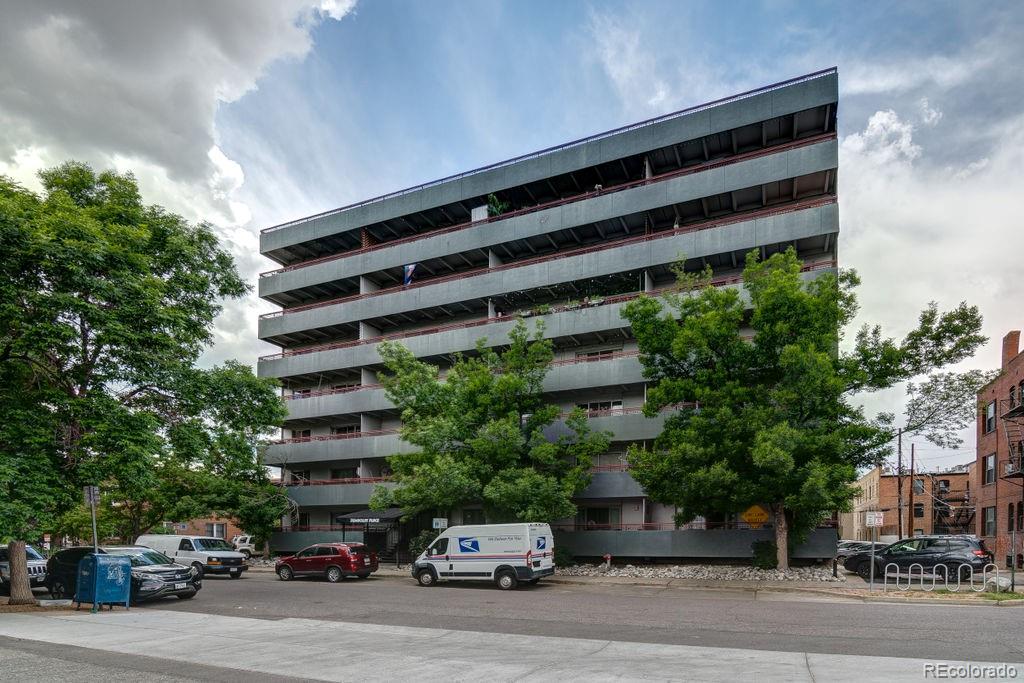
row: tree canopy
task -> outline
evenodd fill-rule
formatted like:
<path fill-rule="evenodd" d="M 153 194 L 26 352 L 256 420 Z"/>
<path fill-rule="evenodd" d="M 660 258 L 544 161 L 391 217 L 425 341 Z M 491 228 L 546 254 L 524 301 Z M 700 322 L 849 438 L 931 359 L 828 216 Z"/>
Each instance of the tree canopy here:
<path fill-rule="evenodd" d="M 416 359 L 407 348 L 397 343 L 382 343 L 380 353 L 387 371 L 379 377 L 389 399 L 400 409 L 403 422 L 401 438 L 418 449 L 388 458 L 398 486 L 393 490 L 378 486 L 371 505 L 379 509 L 398 504 L 408 516 L 431 510 L 445 511 L 467 504 L 483 504 L 488 521 L 545 521 L 572 516 L 576 508 L 571 499 L 589 483 L 593 457 L 607 450 L 611 435 L 590 429 L 585 413 L 577 408 L 565 420 L 566 434 L 546 439 L 544 431 L 559 419 L 560 407 L 546 402 L 541 388 L 554 354 L 539 325 L 532 335 L 520 320 L 510 333 L 510 344 L 500 352 L 486 347 L 486 339 L 479 340 L 475 356 L 458 356 L 442 380 L 438 367 Z"/>
<path fill-rule="evenodd" d="M 73 512 L 84 484 L 100 484 L 121 537 L 128 539 L 163 519 L 217 511 L 229 512 L 250 496 L 237 487 L 252 486 L 263 495 L 269 483 L 255 451 L 261 438 L 285 417 L 273 380 L 257 379 L 249 368 L 233 362 L 209 370 L 195 367 L 202 350 L 212 341 L 212 326 L 225 298 L 239 297 L 249 290 L 208 224 L 194 225 L 159 207 L 144 204 L 132 174 L 98 173 L 85 164 L 70 162 L 40 173 L 45 192 L 40 196 L 0 176 L 0 495 L 0 533 L 9 538 L 30 539 L 60 529 L 62 517 Z"/>
<path fill-rule="evenodd" d="M 807 278 L 793 249 L 759 260 L 756 250 L 747 255 L 742 288 L 718 288 L 710 285 L 710 269 L 700 276 L 680 275 L 679 291 L 661 300 L 645 296 L 626 305 L 623 313 L 637 338 L 648 387 L 645 411 L 649 416 L 676 406 L 652 449 L 632 448 L 629 456 L 633 475 L 655 501 L 678 506 L 678 522 L 686 522 L 699 515 L 736 513 L 753 504 L 769 504 L 773 514 L 779 565 L 788 566 L 789 529 L 802 534 L 831 512 L 848 508 L 858 468 L 878 463 L 887 451 L 893 431 L 891 414 L 869 418 L 850 401 L 854 393 L 888 388 L 969 357 L 983 341 L 979 310 L 965 304 L 941 314 L 933 303 L 920 316 L 917 327 L 900 341 L 884 337 L 878 326 L 859 329 L 849 352 L 841 350 L 845 328 L 855 317 L 857 274 L 850 271 Z M 949 432 L 934 420 L 935 434 Z"/>

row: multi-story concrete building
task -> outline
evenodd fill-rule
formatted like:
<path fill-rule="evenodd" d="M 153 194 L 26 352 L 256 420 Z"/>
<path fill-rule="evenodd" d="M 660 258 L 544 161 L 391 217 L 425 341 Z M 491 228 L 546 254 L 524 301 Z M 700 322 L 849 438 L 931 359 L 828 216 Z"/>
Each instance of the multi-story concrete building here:
<path fill-rule="evenodd" d="M 1020 348 L 1020 330 L 1008 332 L 1002 342 L 1000 374 L 978 393 L 979 414 L 977 426 L 977 468 L 979 475 L 979 492 L 977 526 L 977 535 L 983 538 L 999 563 L 1008 567 L 1015 557 L 1018 566 L 1024 567 L 1024 352 Z"/>
<path fill-rule="evenodd" d="M 719 286 L 737 288 L 745 254 L 757 248 L 764 256 L 793 246 L 805 264 L 807 279 L 836 269 L 838 229 L 836 120 L 839 76 L 830 69 L 270 228 L 261 233 L 261 252 L 281 265 L 259 277 L 259 296 L 283 308 L 259 319 L 259 337 L 282 349 L 259 360 L 259 375 L 280 378 L 289 415 L 283 436 L 267 450 L 267 464 L 282 466 L 284 482 L 300 511 L 274 545 L 290 550 L 308 541 L 339 537 L 348 513 L 366 507 L 373 487 L 389 479 L 386 456 L 411 448 L 398 437 L 399 417 L 377 382 L 379 342 L 399 339 L 419 357 L 445 368 L 455 352 L 472 352 L 478 338 L 500 347 L 518 317 L 542 319 L 557 354 L 544 388 L 565 411 L 583 405 L 596 428 L 613 431 L 615 443 L 596 463 L 592 485 L 578 497 L 579 518 L 562 521 L 562 529 L 597 529 L 617 535 L 601 542 L 647 556 L 678 554 L 673 509 L 650 502 L 629 473 L 623 456 L 629 443 L 651 441 L 663 422 L 640 414 L 646 390 L 635 342 L 619 310 L 640 293 L 655 293 L 674 282 L 671 266 L 684 254 L 687 270 L 713 266 Z M 480 508 L 448 511 L 449 523 L 480 521 Z M 750 534 L 739 541 L 749 555 Z"/>
<path fill-rule="evenodd" d="M 905 471 L 901 481 L 896 474 L 877 467 L 863 475 L 855 485 L 859 490 L 851 512 L 841 514 L 839 519 L 840 535 L 843 539 L 860 540 L 874 540 L 875 529 L 865 526 L 865 512 L 883 512 L 883 526 L 877 530 L 879 542 L 892 542 L 911 535 L 973 533 L 976 510 L 977 486 L 974 462 L 936 472 Z M 900 518 L 900 489 L 902 485 L 902 534 L 899 528 Z"/>

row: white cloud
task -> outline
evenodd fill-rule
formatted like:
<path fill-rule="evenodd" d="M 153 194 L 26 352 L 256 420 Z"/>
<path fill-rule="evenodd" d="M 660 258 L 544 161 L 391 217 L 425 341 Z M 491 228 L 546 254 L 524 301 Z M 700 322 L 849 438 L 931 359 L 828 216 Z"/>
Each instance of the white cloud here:
<path fill-rule="evenodd" d="M 890 109 L 872 115 L 866 128 L 841 140 L 840 195 L 842 226 L 840 249 L 842 265 L 858 269 L 865 283 L 858 292 L 861 303 L 859 322 L 880 323 L 889 334 L 900 337 L 915 325 L 918 312 L 931 300 L 946 310 L 963 301 L 979 306 L 985 318 L 984 332 L 991 341 L 962 367 L 989 369 L 999 367 L 1001 338 L 1009 329 L 1019 329 L 1024 321 L 1020 305 L 1020 254 L 1024 252 L 1024 233 L 1018 229 L 1019 217 L 1024 211 L 1024 180 L 1018 170 L 1024 165 L 1024 116 L 1003 122 L 995 132 L 1004 141 L 986 158 L 957 167 L 930 165 L 913 138 L 913 127 Z M 904 399 L 901 388 L 868 398 L 866 405 L 872 410 L 900 411 Z M 966 448 L 974 444 L 973 429 L 963 433 Z M 934 464 L 953 464 L 948 458 Z"/>
<path fill-rule="evenodd" d="M 217 109 L 253 90 L 270 65 L 280 60 L 305 58 L 312 46 L 311 31 L 323 20 L 339 20 L 354 10 L 355 0 L 223 0 L 207 3 L 169 3 L 155 0 L 127 3 L 99 0 L 87 4 L 73 1 L 5 5 L 0 30 L 0 163 L 0 171 L 37 190 L 36 171 L 71 158 L 135 173 L 147 202 L 159 203 L 193 221 L 205 220 L 216 224 L 235 256 L 242 274 L 251 281 L 265 263 L 258 254 L 258 239 L 250 223 L 253 211 L 240 197 L 246 174 L 219 146 L 215 120 Z M 255 299 L 230 307 L 218 322 L 217 336 L 225 343 L 212 353 L 216 358 L 237 357 L 250 361 L 255 357 L 255 313 L 260 300 Z"/>
<path fill-rule="evenodd" d="M 920 116 L 923 123 L 927 126 L 934 126 L 943 118 L 943 112 L 931 106 L 927 97 L 920 98 L 919 104 Z"/>

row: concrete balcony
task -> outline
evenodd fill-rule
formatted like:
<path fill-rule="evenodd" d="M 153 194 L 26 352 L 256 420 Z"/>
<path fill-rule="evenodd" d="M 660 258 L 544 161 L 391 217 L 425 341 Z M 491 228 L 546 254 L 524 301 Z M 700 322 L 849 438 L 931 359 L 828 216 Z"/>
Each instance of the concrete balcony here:
<path fill-rule="evenodd" d="M 591 475 L 591 482 L 587 488 L 574 497 L 577 500 L 617 498 L 638 498 L 646 495 L 643 489 L 627 471 L 619 472 L 596 472 Z"/>
<path fill-rule="evenodd" d="M 280 378 L 350 368 L 373 366 L 382 363 L 376 348 L 379 340 L 366 340 L 261 357 L 257 367 L 258 376 Z M 430 328 L 423 333 L 395 336 L 419 358 L 430 357 L 474 349 L 479 338 L 486 337 L 491 347 L 510 343 L 509 334 L 518 318 L 510 317 L 500 319 L 488 319 L 442 328 Z M 581 309 L 557 311 L 537 318 L 545 322 L 544 337 L 553 338 L 622 329 L 628 325 L 621 315 L 621 311 L 626 302 L 625 295 L 605 304 Z M 803 275 L 809 281 L 824 272 L 835 272 L 834 266 L 820 267 Z M 835 206 L 820 207 L 833 210 L 831 214 L 836 221 Z M 721 286 L 738 287 L 735 282 Z"/>
<path fill-rule="evenodd" d="M 289 440 L 283 443 L 271 443 L 267 448 L 265 456 L 265 464 L 278 466 L 290 463 L 312 463 L 317 462 L 355 460 L 370 458 L 382 458 L 401 452 L 410 452 L 416 449 L 401 439 L 396 431 L 392 432 L 363 433 L 363 435 L 345 435 L 347 438 L 334 438 L 327 436 L 321 438 L 313 437 L 307 440 Z"/>
<path fill-rule="evenodd" d="M 381 245 L 302 266 L 266 274 L 259 279 L 259 296 L 264 297 L 342 279 L 355 277 L 451 254 L 495 246 L 669 205 L 833 168 L 837 166 L 837 142 L 833 139 L 810 144 L 798 140 L 799 148 L 760 150 L 754 158 L 741 159 L 703 170 L 699 167 L 684 170 L 684 174 L 642 182 L 631 188 L 559 203 L 553 207 L 489 222 L 398 241 L 393 246 Z"/>
<path fill-rule="evenodd" d="M 374 483 L 334 484 L 290 486 L 285 487 L 286 495 L 293 501 L 303 508 L 314 506 L 368 506 L 373 491 L 376 486 L 383 486 L 394 489 L 395 484 L 391 482 Z"/>
<path fill-rule="evenodd" d="M 599 360 L 581 360 L 577 362 L 556 362 L 550 369 L 543 384 L 545 392 L 558 392 L 617 385 L 637 384 L 643 382 L 642 369 L 637 354 L 633 353 Z M 353 414 L 394 409 L 394 405 L 388 400 L 383 389 L 376 384 L 363 389 L 330 392 L 304 397 L 291 398 L 285 401 L 288 412 L 288 420 L 299 420 L 325 416 Z"/>
<path fill-rule="evenodd" d="M 623 240 L 622 246 L 597 246 L 493 268 L 426 281 L 416 286 L 353 296 L 338 301 L 260 318 L 259 338 L 271 338 L 326 326 L 355 322 L 526 289 L 532 289 L 582 279 L 671 263 L 682 253 L 694 258 L 750 249 L 760 245 L 787 242 L 838 231 L 838 221 L 822 220 L 822 215 L 835 210 L 835 205 L 798 211 L 677 234 L 656 234 L 647 240 Z M 756 165 L 733 184 L 718 176 L 730 167 L 624 191 L 617 196 L 599 197 L 562 207 L 563 221 L 569 226 L 589 222 L 565 217 L 571 215 L 589 216 L 589 203 L 609 199 L 607 211 L 611 216 L 624 215 L 681 202 L 700 197 L 831 169 L 837 165 L 837 149 L 834 140 L 749 162 Z M 446 254 L 480 247 L 475 230 L 468 233 L 465 249 L 452 247 L 450 235 Z M 672 185 L 686 180 L 697 184 L 700 190 L 688 193 Z M 410 253 L 411 263 L 419 260 Z M 300 270 L 281 274 L 292 276 Z"/>
<path fill-rule="evenodd" d="M 712 103 L 699 106 L 560 146 L 361 202 L 351 206 L 266 229 L 260 234 L 260 252 L 266 253 L 446 204 L 484 196 L 489 193 L 656 149 L 674 141 L 680 142 L 824 105 L 838 102 L 838 76 L 833 70 Z"/>

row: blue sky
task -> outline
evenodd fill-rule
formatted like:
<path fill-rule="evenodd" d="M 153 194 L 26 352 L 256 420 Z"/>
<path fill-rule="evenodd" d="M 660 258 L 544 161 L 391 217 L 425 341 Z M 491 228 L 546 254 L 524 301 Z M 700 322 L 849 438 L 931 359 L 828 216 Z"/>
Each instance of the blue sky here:
<path fill-rule="evenodd" d="M 136 172 L 148 200 L 216 225 L 248 278 L 273 265 L 258 255 L 258 231 L 264 227 L 825 67 L 840 67 L 840 259 L 863 274 L 861 321 L 880 322 L 892 335 L 904 334 L 929 299 L 948 307 L 966 299 L 981 306 L 992 341 L 967 367 L 995 367 L 1001 335 L 1024 322 L 1020 297 L 1024 158 L 1024 8 L 1019 2 L 988 3 L 626 2 L 400 2 L 393 0 L 285 0 L 166 3 L 66 2 L 13 3 L 0 10 L 0 154 L 0 170 L 34 187 L 36 170 L 72 157 Z M 274 308 L 255 297 L 227 304 L 206 363 L 233 357 L 252 362 L 269 348 L 255 339 L 256 315 Z M 900 410 L 903 395 L 898 391 L 868 399 L 870 409 Z M 963 452 L 933 453 L 935 465 L 967 460 L 974 434 L 967 433 Z"/>

